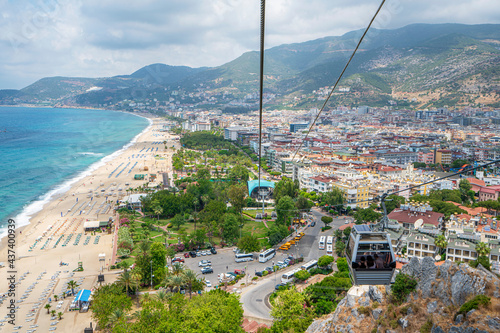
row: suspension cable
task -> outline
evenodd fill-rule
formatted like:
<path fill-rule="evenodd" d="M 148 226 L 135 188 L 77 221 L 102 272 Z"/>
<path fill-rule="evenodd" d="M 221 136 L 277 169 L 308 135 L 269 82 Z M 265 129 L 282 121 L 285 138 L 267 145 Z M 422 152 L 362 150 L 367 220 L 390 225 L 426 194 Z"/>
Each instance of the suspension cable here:
<path fill-rule="evenodd" d="M 264 48 L 265 26 L 265 0 L 261 0 L 261 7 L 260 42 L 260 79 L 259 86 L 260 90 L 259 99 L 259 148 L 258 161 L 259 165 L 258 170 L 258 183 L 259 193 L 261 190 L 261 172 L 262 164 L 261 160 L 262 150 L 262 142 L 263 108 L 263 98 L 264 62 Z M 262 197 L 263 203 L 264 207 L 264 197 Z"/>
<path fill-rule="evenodd" d="M 386 0 L 382 0 L 382 1 L 364 32 L 350 57 L 338 78 L 335 83 L 328 96 L 322 106 L 308 130 L 305 137 L 301 142 L 298 148 L 294 154 L 292 158 L 292 163 L 295 157 L 302 147 L 304 142 L 308 137 L 312 128 L 315 126 L 317 120 L 323 111 L 326 105 L 330 99 L 334 91 L 344 74 L 357 51 L 364 38 L 371 26 L 378 14 L 382 8 Z"/>

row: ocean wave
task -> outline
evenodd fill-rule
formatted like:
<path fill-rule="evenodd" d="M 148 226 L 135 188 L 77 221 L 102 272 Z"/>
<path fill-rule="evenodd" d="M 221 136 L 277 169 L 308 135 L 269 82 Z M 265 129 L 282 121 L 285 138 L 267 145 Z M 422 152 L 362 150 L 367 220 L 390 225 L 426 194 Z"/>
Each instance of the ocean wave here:
<path fill-rule="evenodd" d="M 70 190 L 71 186 L 77 182 L 90 175 L 100 167 L 119 156 L 127 149 L 137 142 L 138 138 L 145 133 L 152 127 L 153 123 L 151 119 L 144 117 L 142 117 L 148 120 L 149 124 L 143 131 L 138 134 L 129 142 L 120 149 L 110 154 L 95 162 L 72 178 L 68 179 L 47 192 L 34 201 L 25 205 L 20 213 L 13 218 L 16 222 L 16 228 L 22 227 L 30 224 L 30 218 L 37 213 L 42 210 L 45 205 L 55 198 L 62 195 Z M 0 239 L 7 235 L 7 229 L 6 226 L 0 228 Z M 89 154 L 87 153 L 79 153 L 82 154 Z"/>
<path fill-rule="evenodd" d="M 97 156 L 101 156 L 104 154 L 102 153 L 86 152 L 81 152 L 76 154 L 83 155 Z"/>

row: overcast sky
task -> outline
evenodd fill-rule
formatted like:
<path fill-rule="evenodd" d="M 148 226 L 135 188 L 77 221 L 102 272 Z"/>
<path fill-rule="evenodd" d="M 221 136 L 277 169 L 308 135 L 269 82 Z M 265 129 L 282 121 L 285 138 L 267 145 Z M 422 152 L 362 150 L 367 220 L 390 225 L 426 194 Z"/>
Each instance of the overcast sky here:
<path fill-rule="evenodd" d="M 156 63 L 196 67 L 221 65 L 236 58 L 245 52 L 259 49 L 260 0 L 30 0 L 0 0 L 0 89 L 22 88 L 43 77 L 56 76 L 98 77 L 129 74 L 146 65 Z M 352 30 L 364 29 L 381 1 L 377 0 L 340 1 L 336 0 L 268 0 L 266 10 L 266 48 L 286 43 L 301 42 L 322 37 L 340 35 Z M 463 23 L 467 24 L 500 23 L 500 8 L 498 0 L 388 0 L 374 27 L 386 29 L 397 28 L 412 23 Z"/>

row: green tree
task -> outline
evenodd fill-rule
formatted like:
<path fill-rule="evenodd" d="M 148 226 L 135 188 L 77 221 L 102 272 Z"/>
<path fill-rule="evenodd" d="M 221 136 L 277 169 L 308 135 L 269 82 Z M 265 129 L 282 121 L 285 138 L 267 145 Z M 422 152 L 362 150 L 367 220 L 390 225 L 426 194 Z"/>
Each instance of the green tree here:
<path fill-rule="evenodd" d="M 442 250 L 439 252 L 442 253 L 445 248 L 446 250 L 448 243 L 444 235 L 439 235 L 435 238 L 434 242 L 435 246 Z"/>
<path fill-rule="evenodd" d="M 330 265 L 334 260 L 334 258 L 332 256 L 328 255 L 322 255 L 318 260 L 318 266 L 321 267 L 326 267 Z"/>
<path fill-rule="evenodd" d="M 46 310 L 47 308 L 47 314 L 50 314 L 50 310 L 51 306 L 48 302 L 44 307 Z"/>
<path fill-rule="evenodd" d="M 334 220 L 333 219 L 333 218 L 329 216 L 323 216 L 322 215 L 321 220 L 325 225 L 325 227 Z"/>
<path fill-rule="evenodd" d="M 375 222 L 381 218 L 382 214 L 375 212 L 372 207 L 368 207 L 370 208 L 362 209 L 358 210 L 354 215 L 354 219 L 355 218 L 357 223 Z"/>
<path fill-rule="evenodd" d="M 249 179 L 249 175 L 248 168 L 247 170 L 244 166 L 238 165 L 234 166 L 229 172 L 228 176 L 232 181 L 237 182 L 241 182 L 246 183 Z"/>
<path fill-rule="evenodd" d="M 395 303 L 401 303 L 405 301 L 407 296 L 412 292 L 416 290 L 416 287 L 418 283 L 416 279 L 411 276 L 407 274 L 399 273 L 401 274 L 396 275 L 395 282 L 391 288 L 391 294 L 392 298 L 397 302 Z"/>
<path fill-rule="evenodd" d="M 294 274 L 294 277 L 302 281 L 306 281 L 311 275 L 307 270 L 300 270 Z"/>
<path fill-rule="evenodd" d="M 309 211 L 313 205 L 313 203 L 303 196 L 299 196 L 297 199 L 296 204 L 296 208 L 301 211 Z"/>
<path fill-rule="evenodd" d="M 186 222 L 183 215 L 183 214 L 178 213 L 180 214 L 176 214 L 170 221 L 170 223 L 177 228 L 178 231 L 182 225 Z"/>
<path fill-rule="evenodd" d="M 490 252 L 491 250 L 486 242 L 480 242 L 476 244 L 475 249 L 479 257 L 480 256 L 487 256 Z"/>
<path fill-rule="evenodd" d="M 405 198 L 401 196 L 395 195 L 388 195 L 385 202 L 387 213 L 387 214 L 391 213 L 395 208 L 399 208 L 401 204 L 404 204 L 405 202 Z"/>
<path fill-rule="evenodd" d="M 223 217 L 222 232 L 221 232 L 223 240 L 225 240 L 227 243 L 232 244 L 236 242 L 238 238 L 239 234 L 239 228 L 240 222 L 238 216 L 234 214 L 230 213 L 226 213 Z"/>
<path fill-rule="evenodd" d="M 261 249 L 261 245 L 257 237 L 258 236 L 251 235 L 247 235 L 243 237 L 238 241 L 238 247 L 242 250 L 247 253 L 256 252 L 260 250 Z"/>
<path fill-rule="evenodd" d="M 95 289 L 92 296 L 93 297 L 91 310 L 92 312 L 92 318 L 97 321 L 98 325 L 102 328 L 107 328 L 110 323 L 112 312 L 119 309 L 125 312 L 130 310 L 132 305 L 132 301 L 127 295 L 123 294 L 122 287 L 116 284 L 106 284 Z"/>
<path fill-rule="evenodd" d="M 351 232 L 351 227 L 348 227 L 343 230 L 343 234 L 345 238 L 348 238 Z"/>
<path fill-rule="evenodd" d="M 187 269 L 189 270 L 184 271 L 183 275 L 184 281 L 187 284 L 189 292 L 190 298 L 191 300 L 191 296 L 193 284 L 195 284 L 198 279 L 199 279 L 197 275 L 194 271 Z"/>
<path fill-rule="evenodd" d="M 273 193 L 273 196 L 276 203 L 279 203 L 280 199 L 283 197 L 287 196 L 293 199 L 297 197 L 299 190 L 299 186 L 298 181 L 294 181 L 289 178 L 285 177 L 277 183 L 275 185 Z"/>
<path fill-rule="evenodd" d="M 346 246 L 344 242 L 342 241 L 336 241 L 335 246 L 335 251 L 338 256 L 343 256 Z"/>
<path fill-rule="evenodd" d="M 210 170 L 206 168 L 201 168 L 197 170 L 196 177 L 198 180 L 203 179 L 207 180 L 211 178 Z"/>
<path fill-rule="evenodd" d="M 348 272 L 349 268 L 346 258 L 339 258 L 336 263 L 337 267 L 337 269 L 341 272 Z"/>
<path fill-rule="evenodd" d="M 166 249 L 166 257 L 170 259 L 173 259 L 175 257 L 176 253 L 176 249 L 172 246 L 168 246 Z"/>
<path fill-rule="evenodd" d="M 321 202 L 323 204 L 340 208 L 342 208 L 342 206 L 345 202 L 345 200 L 343 192 L 339 189 L 335 187 L 331 190 L 331 191 L 324 193 L 322 197 Z"/>
<path fill-rule="evenodd" d="M 247 194 L 247 188 L 245 184 L 234 184 L 236 185 L 231 185 L 228 189 L 228 198 L 232 206 L 236 211 L 237 212 L 241 214 L 242 210 L 245 205 L 245 198 Z"/>
<path fill-rule="evenodd" d="M 75 294 L 74 289 L 79 286 L 77 282 L 73 280 L 69 280 L 71 281 L 68 281 L 67 285 L 67 289 L 71 289 L 72 296 L 73 295 Z"/>
<path fill-rule="evenodd" d="M 271 226 L 271 228 L 267 230 L 268 241 L 271 246 L 273 246 L 281 242 L 284 238 L 288 236 L 289 232 L 287 227 L 284 225 L 276 225 L 276 224 Z"/>
<path fill-rule="evenodd" d="M 163 243 L 157 242 L 153 242 L 150 248 L 150 252 L 151 256 L 153 273 L 154 277 L 153 279 L 154 285 L 158 284 L 163 280 L 165 276 L 165 272 L 167 251 Z"/>
<path fill-rule="evenodd" d="M 138 287 L 138 282 L 135 278 L 134 280 L 133 274 L 129 270 L 125 269 L 120 275 L 116 281 L 116 284 L 122 286 L 126 291 L 127 295 L 129 295 L 129 291 Z"/>
<path fill-rule="evenodd" d="M 271 328 L 273 332 L 303 332 L 308 328 L 312 321 L 312 309 L 306 306 L 306 299 L 304 294 L 298 292 L 294 286 L 292 288 L 278 292 L 277 296 L 271 300 L 272 309 L 271 310 L 271 316 L 275 319 L 272 328 Z"/>
<path fill-rule="evenodd" d="M 288 224 L 290 221 L 290 217 L 294 216 L 296 211 L 294 203 L 291 197 L 287 196 L 282 196 L 279 200 L 276 206 L 277 217 L 276 222 L 278 224 Z"/>

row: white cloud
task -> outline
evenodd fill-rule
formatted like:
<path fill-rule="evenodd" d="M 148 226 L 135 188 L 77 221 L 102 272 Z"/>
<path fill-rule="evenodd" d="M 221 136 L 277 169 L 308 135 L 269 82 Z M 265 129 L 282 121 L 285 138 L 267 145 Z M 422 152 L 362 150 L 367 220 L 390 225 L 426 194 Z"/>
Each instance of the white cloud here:
<path fill-rule="evenodd" d="M 246 51 L 259 49 L 260 0 L 144 0 L 140 1 L 108 0 L 24 0 L 14 1 L 0 0 L 0 88 L 21 88 L 43 77 L 56 75 L 98 77 L 131 73 L 143 66 L 158 62 L 173 65 L 185 65 L 193 67 L 218 66 L 234 59 Z M 345 1 L 319 0 L 267 0 L 266 17 L 266 48 L 286 43 L 295 43 L 365 28 L 380 2 L 372 0 Z M 395 28 L 414 23 L 464 23 L 469 24 L 500 23 L 500 8 L 494 0 L 424 0 L 420 1 L 388 0 L 374 25 L 378 28 Z"/>

